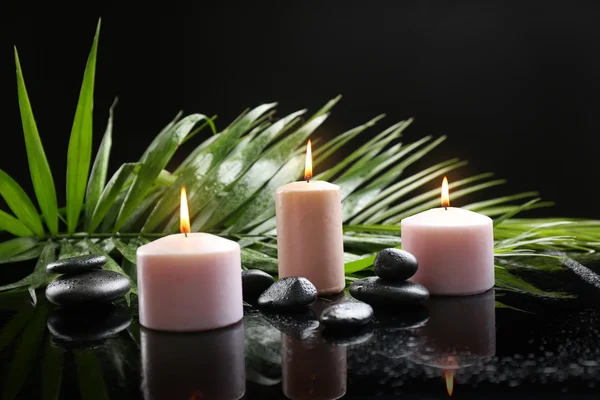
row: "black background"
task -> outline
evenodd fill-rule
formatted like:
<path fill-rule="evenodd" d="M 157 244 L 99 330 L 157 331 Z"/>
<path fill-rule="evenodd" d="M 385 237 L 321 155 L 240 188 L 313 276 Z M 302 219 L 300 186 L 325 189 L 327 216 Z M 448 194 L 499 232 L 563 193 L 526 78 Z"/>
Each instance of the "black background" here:
<path fill-rule="evenodd" d="M 338 94 L 345 96 L 316 136 L 331 137 L 384 112 L 388 116 L 372 134 L 403 118 L 416 117 L 415 123 L 405 132 L 405 141 L 413 141 L 427 134 L 449 135 L 449 139 L 413 170 L 456 156 L 471 161 L 468 167 L 450 173 L 450 180 L 490 170 L 509 181 L 503 188 L 480 193 L 480 197 L 538 189 L 544 199 L 557 201 L 557 206 L 537 215 L 600 217 L 594 196 L 600 175 L 597 165 L 600 70 L 600 2 L 455 2 L 405 1 L 392 3 L 370 2 L 277 3 L 259 5 L 252 2 L 242 7 L 179 7 L 172 3 L 161 16 L 126 15 L 116 8 L 80 17 L 27 16 L 19 13 L 3 13 L 0 42 L 0 103 L 2 107 L 0 166 L 32 193 L 18 108 L 12 46 L 17 45 L 31 101 L 62 205 L 63 201 L 67 145 L 81 80 L 98 16 L 103 16 L 96 81 L 94 153 L 104 130 L 109 107 L 114 97 L 119 96 L 110 168 L 114 171 L 123 162 L 137 160 L 156 133 L 180 110 L 219 115 L 217 125 L 222 128 L 245 108 L 272 101 L 279 101 L 279 115 L 304 108 L 313 111 Z"/>

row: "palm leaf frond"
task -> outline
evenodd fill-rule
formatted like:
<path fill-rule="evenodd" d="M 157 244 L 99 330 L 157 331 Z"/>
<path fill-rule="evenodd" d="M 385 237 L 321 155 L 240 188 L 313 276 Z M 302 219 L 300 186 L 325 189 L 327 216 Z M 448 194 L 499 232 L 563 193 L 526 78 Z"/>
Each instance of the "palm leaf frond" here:
<path fill-rule="evenodd" d="M 15 60 L 17 71 L 18 96 L 29 167 L 35 193 L 46 224 L 49 230 L 53 234 L 58 234 L 58 210 L 56 194 L 54 183 L 50 168 L 40 138 L 25 84 L 17 50 L 15 47 Z"/>
<path fill-rule="evenodd" d="M 86 190 L 91 159 L 92 147 L 93 102 L 96 62 L 98 43 L 101 23 L 99 21 L 86 67 L 74 119 L 67 154 L 66 210 L 67 228 L 68 233 L 74 233 L 77 228 Z"/>

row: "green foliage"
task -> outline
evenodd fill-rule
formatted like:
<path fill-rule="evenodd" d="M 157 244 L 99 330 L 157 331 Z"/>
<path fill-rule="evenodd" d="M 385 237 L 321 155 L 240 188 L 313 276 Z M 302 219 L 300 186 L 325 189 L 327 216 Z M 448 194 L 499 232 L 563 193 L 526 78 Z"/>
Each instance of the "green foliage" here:
<path fill-rule="evenodd" d="M 67 163 L 67 180 L 66 184 L 67 194 L 66 209 L 67 229 L 68 233 L 74 233 L 78 224 L 85 194 L 91 160 L 92 144 L 93 112 L 93 101 L 96 61 L 98 43 L 100 27 L 99 21 L 86 67 L 74 119 L 68 148 Z"/>
<path fill-rule="evenodd" d="M 95 69 L 100 27 L 99 23 L 84 74 L 70 139 L 67 160 L 67 206 L 59 212 L 53 179 L 37 129 L 16 49 L 15 54 L 19 103 L 30 172 L 40 214 L 20 185 L 0 170 L 0 192 L 11 212 L 0 210 L 0 229 L 16 237 L 0 243 L 0 263 L 38 259 L 35 271 L 21 281 L 4 286 L 0 290 L 27 288 L 32 295 L 52 278 L 44 270 L 59 248 L 59 258 L 91 253 L 107 255 L 109 261 L 105 268 L 130 276 L 133 290 L 127 295 L 136 294 L 135 254 L 137 247 L 152 239 L 178 230 L 179 188 L 187 186 L 193 231 L 203 230 L 238 240 L 242 248 L 242 267 L 260 269 L 277 274 L 274 192 L 277 187 L 302 178 L 305 140 L 316 135 L 341 96 L 334 98 L 309 117 L 301 110 L 275 119 L 275 103 L 264 104 L 244 112 L 221 131 L 217 129 L 212 118 L 199 114 L 184 116 L 180 113 L 160 131 L 139 158 L 121 165 L 107 183 L 107 174 L 113 140 L 115 103 L 111 106 L 105 133 L 92 165 L 92 116 Z M 438 206 L 440 178 L 465 166 L 468 162 L 454 158 L 417 170 L 411 170 L 413 163 L 427 160 L 427 155 L 443 143 L 446 137 L 404 140 L 403 135 L 413 120 L 401 121 L 379 129 L 383 116 L 377 116 L 365 123 L 338 135 L 325 144 L 313 139 L 315 178 L 330 181 L 341 187 L 347 281 L 371 274 L 374 254 L 383 248 L 401 246 L 399 221 L 408 216 Z M 515 219 L 516 214 L 539 207 L 551 206 L 551 202 L 541 201 L 537 192 L 525 192 L 460 204 L 465 197 L 505 183 L 487 172 L 452 180 L 450 184 L 452 203 L 495 218 L 495 250 L 497 258 L 497 288 L 536 295 L 563 297 L 562 293 L 543 292 L 529 283 L 507 260 L 518 257 L 521 263 L 532 257 L 557 257 L 545 251 L 595 251 L 600 249 L 600 221 L 565 219 Z M 173 157 L 187 141 L 196 145 L 179 165 L 173 165 Z M 342 153 L 349 141 L 363 141 L 362 145 L 332 165 L 332 156 Z M 554 265 L 551 269 L 532 263 L 531 267 L 546 273 L 565 268 Z M 200 132 L 207 127 L 213 132 L 199 140 Z M 60 359 L 59 355 L 49 354 L 51 360 Z M 65 226 L 58 223 L 64 213 Z"/>
<path fill-rule="evenodd" d="M 15 60 L 17 71 L 17 80 L 19 104 L 28 160 L 29 164 L 29 168 L 35 193 L 40 207 L 50 233 L 56 235 L 58 232 L 58 210 L 56 194 L 53 178 L 40 138 L 25 84 L 17 50 L 15 47 Z"/>
<path fill-rule="evenodd" d="M 89 229 L 95 209 L 99 201 L 106 183 L 110 153 L 112 145 L 112 132 L 114 113 L 114 109 L 117 103 L 116 98 L 109 111 L 109 118 L 107 124 L 106 130 L 97 153 L 92 169 L 87 187 L 86 195 L 85 214 L 85 228 Z"/>
<path fill-rule="evenodd" d="M 4 199 L 17 218 L 18 228 L 29 234 L 21 234 L 13 232 L 8 226 L 3 228 L 17 236 L 33 236 L 33 234 L 40 236 L 44 236 L 44 231 L 41 219 L 35 207 L 23 189 L 5 172 L 0 170 L 0 194 Z M 9 215 L 14 220 L 16 219 Z"/>

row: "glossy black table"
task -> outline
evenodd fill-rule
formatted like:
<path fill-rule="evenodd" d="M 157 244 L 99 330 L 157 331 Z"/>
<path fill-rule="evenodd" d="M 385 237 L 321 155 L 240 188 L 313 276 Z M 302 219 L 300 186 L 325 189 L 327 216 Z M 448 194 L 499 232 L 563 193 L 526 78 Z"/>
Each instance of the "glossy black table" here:
<path fill-rule="evenodd" d="M 350 335 L 333 334 L 319 327 L 316 318 L 325 306 L 346 300 L 344 294 L 320 300 L 308 312 L 291 315 L 265 314 L 247 306 L 243 322 L 224 329 L 202 333 L 176 334 L 152 331 L 139 326 L 135 298 L 130 308 L 122 302 L 107 310 L 87 309 L 66 313 L 48 303 L 40 290 L 35 308 L 27 291 L 0 294 L 0 353 L 2 369 L 2 398 L 167 399 L 285 399 L 384 398 L 429 399 L 446 398 L 452 389 L 454 398 L 596 398 L 600 390 L 600 291 L 584 282 L 576 274 L 566 271 L 558 277 L 565 286 L 580 295 L 575 299 L 555 300 L 503 291 L 493 291 L 470 297 L 432 297 L 424 308 L 378 311 L 372 325 Z M 599 272 L 598 262 L 590 262 L 591 271 Z M 512 307 L 500 307 L 496 300 Z M 545 285 L 545 279 L 539 279 L 538 285 Z"/>

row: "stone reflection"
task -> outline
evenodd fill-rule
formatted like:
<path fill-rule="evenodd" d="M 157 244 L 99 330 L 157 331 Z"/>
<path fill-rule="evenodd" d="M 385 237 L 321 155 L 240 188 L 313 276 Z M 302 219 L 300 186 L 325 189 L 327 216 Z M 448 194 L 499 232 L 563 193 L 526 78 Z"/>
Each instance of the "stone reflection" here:
<path fill-rule="evenodd" d="M 245 393 L 244 327 L 244 326 L 242 321 L 232 326 L 213 331 L 196 333 L 174 333 L 154 331 L 141 327 L 142 377 L 142 388 L 146 399 L 199 399 L 234 400 L 240 399 Z"/>
<path fill-rule="evenodd" d="M 347 356 L 346 347 L 326 342 L 316 330 L 311 337 L 301 340 L 282 333 L 282 386 L 284 395 L 293 400 L 302 400 L 306 399 L 319 400 L 331 400 L 340 398 L 345 395 L 347 388 Z"/>
<path fill-rule="evenodd" d="M 65 349 L 88 348 L 93 348 L 102 344 L 107 339 L 113 337 L 123 330 L 128 328 L 131 322 L 131 317 L 129 309 L 123 306 L 117 306 L 110 304 L 103 305 L 91 306 L 84 309 L 76 308 L 59 308 L 53 311 L 47 321 L 47 326 L 52 335 L 52 340 L 54 344 Z"/>
<path fill-rule="evenodd" d="M 496 351 L 495 298 L 495 291 L 491 290 L 480 295 L 453 297 L 432 296 L 426 304 L 429 311 L 429 321 L 417 331 L 421 341 L 418 350 L 410 356 L 411 360 L 417 363 L 440 369 L 439 374 L 445 380 L 448 392 L 452 393 L 454 377 L 461 369 L 484 361 L 494 356 Z"/>

